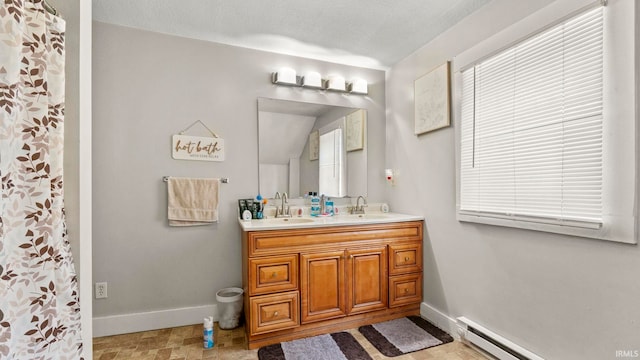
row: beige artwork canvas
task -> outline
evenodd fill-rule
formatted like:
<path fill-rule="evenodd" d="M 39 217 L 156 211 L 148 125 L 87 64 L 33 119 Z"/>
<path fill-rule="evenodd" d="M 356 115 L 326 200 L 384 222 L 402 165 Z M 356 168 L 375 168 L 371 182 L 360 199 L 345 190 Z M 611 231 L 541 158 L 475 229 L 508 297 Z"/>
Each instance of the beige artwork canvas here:
<path fill-rule="evenodd" d="M 414 84 L 415 110 L 415 134 L 418 135 L 442 128 L 450 125 L 450 92 L 449 61 L 440 66 L 416 80 Z"/>
<path fill-rule="evenodd" d="M 309 143 L 309 160 L 313 161 L 314 160 L 318 160 L 319 156 L 319 134 L 318 130 L 317 130 L 310 133 L 309 138 L 308 145 Z"/>
<path fill-rule="evenodd" d="M 364 130 L 365 114 L 364 110 L 360 109 L 346 116 L 346 150 L 349 151 L 359 150 L 363 149 L 364 145 Z"/>

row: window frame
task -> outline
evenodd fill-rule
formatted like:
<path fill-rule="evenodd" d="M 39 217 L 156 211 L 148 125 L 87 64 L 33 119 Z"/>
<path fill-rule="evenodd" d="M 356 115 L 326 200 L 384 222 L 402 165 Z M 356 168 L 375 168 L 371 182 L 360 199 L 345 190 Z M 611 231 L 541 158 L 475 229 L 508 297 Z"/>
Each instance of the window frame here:
<path fill-rule="evenodd" d="M 635 20 L 636 2 L 621 0 L 610 0 L 604 11 L 605 44 L 604 65 L 604 117 L 605 127 L 603 173 L 606 183 L 603 187 L 603 225 L 597 228 L 582 227 L 569 223 L 552 223 L 530 219 L 525 220 L 487 214 L 469 213 L 460 210 L 461 137 L 462 71 L 492 56 L 595 6 L 601 6 L 600 2 L 579 0 L 568 2 L 555 2 L 456 56 L 453 61 L 454 115 L 456 162 L 456 213 L 458 221 L 510 227 L 613 241 L 633 244 L 637 243 L 638 224 L 636 212 L 638 182 L 637 177 L 637 152 L 636 79 L 638 75 L 636 55 Z"/>

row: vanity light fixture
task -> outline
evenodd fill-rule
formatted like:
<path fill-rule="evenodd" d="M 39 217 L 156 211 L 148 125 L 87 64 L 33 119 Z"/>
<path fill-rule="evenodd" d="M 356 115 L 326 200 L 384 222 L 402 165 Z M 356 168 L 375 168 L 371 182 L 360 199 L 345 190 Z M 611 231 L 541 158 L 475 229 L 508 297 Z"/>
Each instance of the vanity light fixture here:
<path fill-rule="evenodd" d="M 287 85 L 298 85 L 297 78 L 295 70 L 287 67 L 283 67 L 276 72 L 272 74 L 272 82 L 276 84 Z"/>
<path fill-rule="evenodd" d="M 348 84 L 348 90 L 350 93 L 363 94 L 367 94 L 368 92 L 368 84 L 366 80 L 359 78 L 354 78 L 350 84 Z"/>
<path fill-rule="evenodd" d="M 323 79 L 320 73 L 313 71 L 308 71 L 302 76 L 297 76 L 296 71 L 288 67 L 281 67 L 278 71 L 271 74 L 271 80 L 273 84 L 323 90 L 328 90 L 338 92 L 347 92 L 353 94 L 364 95 L 368 95 L 368 82 L 361 78 L 354 78 L 351 83 L 347 83 L 343 76 L 335 74 L 329 75 L 327 78 Z"/>
<path fill-rule="evenodd" d="M 326 87 L 324 87 L 328 90 L 339 91 L 346 91 L 346 83 L 344 77 L 343 77 L 339 75 L 330 75 L 327 80 L 326 83 Z"/>
<path fill-rule="evenodd" d="M 312 71 L 306 73 L 305 74 L 302 78 L 302 86 L 305 87 L 313 88 L 322 89 L 322 79 L 320 73 Z"/>

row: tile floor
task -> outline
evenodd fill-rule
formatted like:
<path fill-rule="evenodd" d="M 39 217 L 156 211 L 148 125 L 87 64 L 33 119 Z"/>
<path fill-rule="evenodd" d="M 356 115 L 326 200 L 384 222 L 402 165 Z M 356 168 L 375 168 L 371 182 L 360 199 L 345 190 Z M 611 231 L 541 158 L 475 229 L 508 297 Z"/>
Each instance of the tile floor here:
<path fill-rule="evenodd" d="M 136 333 L 94 338 L 93 343 L 93 360 L 129 359 L 136 360 L 187 360 L 196 359 L 241 360 L 258 359 L 257 350 L 246 350 L 244 328 L 242 327 L 232 330 L 219 330 L 216 322 L 215 335 L 215 348 L 208 350 L 204 350 L 202 336 L 203 328 L 201 324 Z M 473 349 L 459 342 L 455 342 L 393 358 L 395 360 L 486 360 L 487 358 Z M 378 351 L 356 329 L 348 330 L 368 352 L 374 360 L 388 359 Z"/>

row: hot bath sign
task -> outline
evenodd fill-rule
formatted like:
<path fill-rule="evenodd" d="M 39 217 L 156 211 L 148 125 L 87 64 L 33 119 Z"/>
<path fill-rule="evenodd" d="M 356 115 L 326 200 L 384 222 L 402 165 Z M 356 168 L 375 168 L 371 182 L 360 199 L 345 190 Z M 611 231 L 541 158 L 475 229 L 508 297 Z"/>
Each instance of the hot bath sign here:
<path fill-rule="evenodd" d="M 224 161 L 224 141 L 222 138 L 212 137 L 202 137 L 182 135 L 172 135 L 172 156 L 174 159 L 187 160 L 212 161 Z"/>

